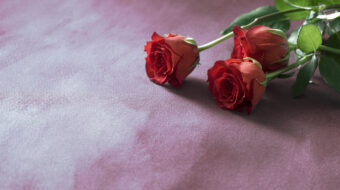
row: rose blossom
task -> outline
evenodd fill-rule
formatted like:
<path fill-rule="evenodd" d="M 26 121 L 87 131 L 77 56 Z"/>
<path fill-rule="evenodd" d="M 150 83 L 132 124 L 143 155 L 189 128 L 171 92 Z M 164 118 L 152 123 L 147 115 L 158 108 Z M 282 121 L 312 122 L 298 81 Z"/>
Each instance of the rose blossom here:
<path fill-rule="evenodd" d="M 256 59 L 262 66 L 264 72 L 271 72 L 283 68 L 288 62 L 287 56 L 289 52 L 289 49 L 286 35 L 282 31 L 274 29 L 261 25 L 257 25 L 248 30 L 243 29 L 238 26 L 234 26 L 233 30 L 234 34 L 234 48 L 232 53 L 231 58 L 236 58 L 240 59 L 244 58 L 249 57 Z"/>
<path fill-rule="evenodd" d="M 161 36 L 154 32 L 152 36 L 152 41 L 148 41 L 145 46 L 145 50 L 147 54 L 146 59 L 146 73 L 150 80 L 158 84 L 163 84 L 168 82 L 172 85 L 177 87 L 181 85 L 186 77 L 193 71 L 197 64 L 199 60 L 199 56 L 197 46 L 194 40 L 186 37 L 174 34 L 170 34 L 165 37 Z"/>
<path fill-rule="evenodd" d="M 208 70 L 208 77 L 209 89 L 215 99 L 216 99 L 218 106 L 225 109 L 241 111 L 245 109 L 249 113 L 253 110 L 263 95 L 265 91 L 265 86 L 259 83 L 265 81 L 265 76 L 259 64 L 245 59 L 229 59 L 225 61 L 216 61 L 213 67 Z"/>

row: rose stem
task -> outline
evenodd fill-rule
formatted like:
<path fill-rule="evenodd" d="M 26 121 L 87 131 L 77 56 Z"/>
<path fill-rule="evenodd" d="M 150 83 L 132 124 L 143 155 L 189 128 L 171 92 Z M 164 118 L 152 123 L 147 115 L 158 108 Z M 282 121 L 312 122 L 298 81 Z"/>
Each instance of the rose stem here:
<path fill-rule="evenodd" d="M 338 49 L 322 45 L 320 45 L 318 49 L 318 50 L 323 51 L 330 52 L 328 53 L 340 54 L 340 49 Z"/>
<path fill-rule="evenodd" d="M 293 64 L 291 64 L 279 70 L 269 73 L 268 73 L 265 75 L 266 81 L 273 79 L 281 74 L 286 72 L 299 66 L 305 63 L 310 60 L 311 60 L 311 59 L 313 55 L 314 54 L 310 54 L 308 55 L 307 55 L 303 57 L 297 61 Z"/>
<path fill-rule="evenodd" d="M 281 16 L 285 14 L 290 13 L 302 11 L 306 11 L 306 9 L 304 8 L 296 8 L 294 9 L 293 9 L 282 11 L 277 12 L 262 16 L 257 18 L 252 22 L 247 25 L 242 26 L 242 28 L 247 29 L 248 29 L 270 18 L 277 17 Z M 203 51 L 212 47 L 220 43 L 233 36 L 233 32 L 231 32 L 229 33 L 224 35 L 217 39 L 205 44 L 198 47 L 199 52 Z M 331 5 L 323 6 L 325 5 L 318 6 L 318 8 L 316 9 L 323 10 L 332 9 L 336 9 L 340 8 L 340 4 L 335 4 L 337 5 Z"/>
<path fill-rule="evenodd" d="M 279 70 L 269 73 L 268 72 L 265 76 L 266 80 L 263 82 L 261 83 L 265 84 L 269 81 L 267 80 L 271 80 L 283 73 L 284 73 L 299 66 L 303 64 L 311 59 L 313 54 L 310 54 L 303 57 L 293 64 L 287 66 Z M 318 49 L 320 51 L 324 51 L 336 54 L 340 54 L 340 49 L 338 49 L 322 45 L 320 45 Z"/>
<path fill-rule="evenodd" d="M 233 36 L 233 32 L 231 32 L 227 34 L 222 36 L 219 38 L 215 40 L 205 44 L 198 47 L 198 51 L 200 52 L 210 48 L 226 40 L 227 39 L 228 39 Z"/>

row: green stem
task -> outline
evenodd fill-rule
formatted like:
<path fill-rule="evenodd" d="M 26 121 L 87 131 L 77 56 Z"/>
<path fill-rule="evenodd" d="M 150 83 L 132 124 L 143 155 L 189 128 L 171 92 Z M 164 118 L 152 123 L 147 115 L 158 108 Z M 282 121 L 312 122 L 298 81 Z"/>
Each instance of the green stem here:
<path fill-rule="evenodd" d="M 205 44 L 198 47 L 198 51 L 200 52 L 210 48 L 211 47 L 212 47 L 220 43 L 233 36 L 233 32 L 231 32 L 227 34 L 222 36 L 219 38 L 215 40 Z"/>
<path fill-rule="evenodd" d="M 314 54 L 311 54 L 307 55 L 303 57 L 293 64 L 287 66 L 279 70 L 269 73 L 268 72 L 265 76 L 267 81 L 273 79 L 281 74 L 286 72 L 299 66 L 305 63 L 310 60 L 311 60 L 311 59 L 313 55 Z"/>
<path fill-rule="evenodd" d="M 302 8 L 306 10 L 311 10 L 314 8 L 310 7 L 305 7 L 297 5 L 293 3 L 288 0 L 283 0 L 285 3 L 293 7 L 300 8 Z"/>
<path fill-rule="evenodd" d="M 241 26 L 243 27 L 241 28 L 248 29 L 266 20 L 271 19 L 276 17 L 280 17 L 288 13 L 292 13 L 302 11 L 306 11 L 306 9 L 304 8 L 295 8 L 293 9 L 282 11 L 277 12 L 262 16 L 257 18 L 252 22 L 247 25 Z M 231 33 L 228 33 L 215 40 L 205 44 L 198 47 L 198 51 L 200 52 L 210 48 L 228 39 L 233 36 L 233 32 L 229 32 Z M 330 5 L 322 7 L 322 10 L 333 9 L 340 9 L 340 4 L 336 4 L 338 5 Z M 321 5 L 320 8 L 321 10 Z"/>
<path fill-rule="evenodd" d="M 340 49 L 338 49 L 322 45 L 320 45 L 318 49 L 318 50 L 325 51 L 330 53 L 339 54 L 340 56 Z"/>

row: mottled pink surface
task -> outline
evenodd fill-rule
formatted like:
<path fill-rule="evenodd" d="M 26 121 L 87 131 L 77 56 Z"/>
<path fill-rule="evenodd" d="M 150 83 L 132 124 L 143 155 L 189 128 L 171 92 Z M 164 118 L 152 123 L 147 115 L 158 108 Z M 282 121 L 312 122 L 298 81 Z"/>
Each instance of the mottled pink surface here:
<path fill-rule="evenodd" d="M 237 15 L 261 5 L 270 4 L 270 0 L 197 1 L 143 0 L 0 0 L 0 190 L 182 190 L 266 189 L 329 190 L 340 189 L 340 94 L 326 86 L 318 74 L 314 79 L 317 84 L 310 86 L 302 98 L 294 99 L 290 96 L 293 79 L 272 81 L 266 93 L 252 115 L 226 111 L 218 108 L 208 90 L 206 80 L 206 70 L 218 59 L 226 59 L 232 48 L 232 40 L 201 54 L 201 65 L 193 72 L 180 89 L 175 89 L 169 86 L 161 87 L 150 82 L 146 77 L 143 47 L 154 31 L 161 33 L 179 33 L 193 36 L 200 45 L 211 40 Z"/>

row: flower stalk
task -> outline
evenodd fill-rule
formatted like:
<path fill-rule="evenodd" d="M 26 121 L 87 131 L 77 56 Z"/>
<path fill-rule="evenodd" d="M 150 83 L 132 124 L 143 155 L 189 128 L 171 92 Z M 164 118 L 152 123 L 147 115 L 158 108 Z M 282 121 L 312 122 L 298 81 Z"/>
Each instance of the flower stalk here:
<path fill-rule="evenodd" d="M 265 75 L 266 79 L 266 81 L 272 80 L 273 79 L 279 76 L 279 75 L 291 70 L 311 60 L 311 59 L 313 55 L 314 54 L 310 54 L 308 55 L 307 55 L 303 57 L 297 61 L 293 64 L 287 66 L 279 70 L 269 73 L 268 73 Z"/>
<path fill-rule="evenodd" d="M 293 64 L 287 66 L 279 70 L 269 73 L 268 73 L 265 75 L 266 79 L 267 80 L 261 83 L 266 84 L 267 84 L 268 81 L 273 79 L 284 73 L 293 69 L 311 60 L 313 54 L 308 54 L 310 55 L 306 55 Z M 338 49 L 322 45 L 320 45 L 318 49 L 319 51 L 323 51 L 336 54 L 340 54 L 340 49 Z"/>
<path fill-rule="evenodd" d="M 241 28 L 246 29 L 248 29 L 260 23 L 269 19 L 272 19 L 276 17 L 280 17 L 286 14 L 291 13 L 303 11 L 306 11 L 306 8 L 300 7 L 302 8 L 296 8 L 277 12 L 262 16 L 255 19 L 254 20 L 254 21 L 246 25 L 242 26 L 241 27 Z M 216 45 L 228 39 L 233 36 L 233 32 L 231 32 L 229 33 L 224 35 L 208 43 L 198 46 L 198 51 L 200 52 L 215 46 Z M 324 6 L 326 5 L 321 5 L 316 8 L 319 10 L 325 10 L 336 9 L 340 8 L 340 5 L 330 5 Z"/>
<path fill-rule="evenodd" d="M 328 46 L 320 45 L 318 49 L 318 50 L 327 52 L 340 55 L 340 49 L 333 48 Z"/>

